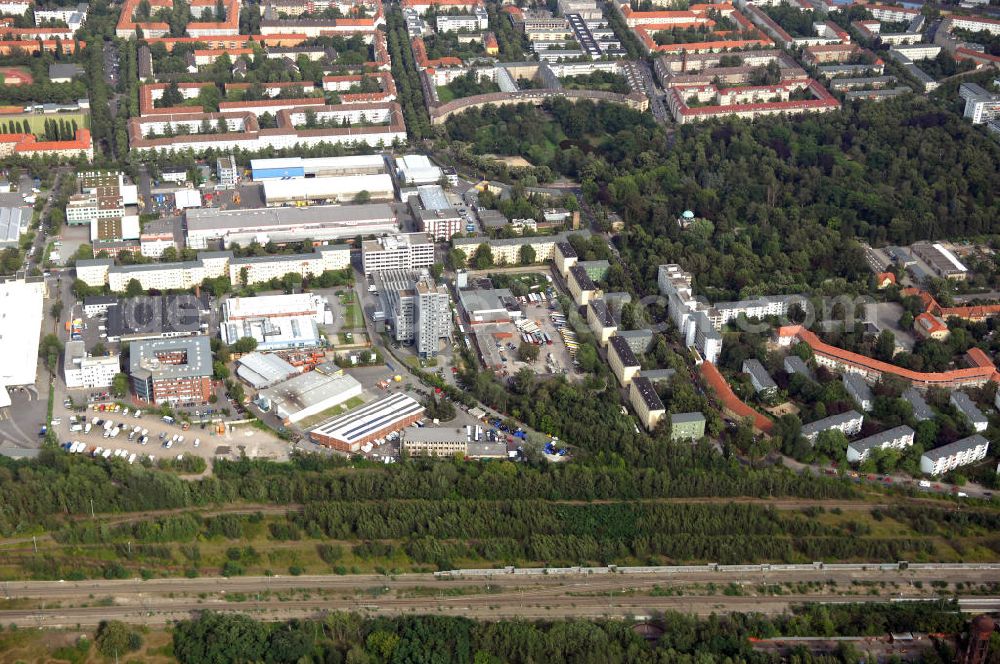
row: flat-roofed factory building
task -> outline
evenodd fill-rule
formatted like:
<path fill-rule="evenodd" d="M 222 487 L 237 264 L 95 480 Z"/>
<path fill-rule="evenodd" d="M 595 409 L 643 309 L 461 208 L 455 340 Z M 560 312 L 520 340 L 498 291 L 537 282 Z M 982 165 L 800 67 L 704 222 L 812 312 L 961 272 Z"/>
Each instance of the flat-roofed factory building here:
<path fill-rule="evenodd" d="M 318 444 L 346 453 L 357 453 L 364 444 L 384 437 L 390 433 L 401 430 L 423 418 L 425 409 L 418 401 L 403 393 L 396 393 L 357 408 L 346 414 L 323 423 L 309 431 L 310 438 Z"/>

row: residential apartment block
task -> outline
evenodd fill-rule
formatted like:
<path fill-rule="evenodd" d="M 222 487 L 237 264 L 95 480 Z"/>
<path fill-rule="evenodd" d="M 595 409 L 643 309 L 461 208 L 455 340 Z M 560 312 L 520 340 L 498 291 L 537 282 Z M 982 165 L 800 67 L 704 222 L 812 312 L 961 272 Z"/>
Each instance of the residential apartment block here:
<path fill-rule="evenodd" d="M 434 263 L 434 244 L 422 233 L 410 233 L 408 234 L 388 235 L 362 243 L 362 263 L 364 275 L 369 275 L 379 272 L 390 270 L 412 271 L 431 267 Z"/>
<path fill-rule="evenodd" d="M 902 425 L 886 431 L 849 443 L 847 450 L 847 460 L 851 463 L 858 463 L 867 459 L 872 449 L 897 449 L 902 450 L 912 445 L 915 433 L 912 428 Z"/>
<path fill-rule="evenodd" d="M 648 378 L 641 376 L 637 376 L 632 379 L 629 389 L 630 401 L 644 427 L 649 431 L 653 430 L 666 414 L 665 408 L 654 388 L 652 381 Z"/>
<path fill-rule="evenodd" d="M 754 358 L 744 360 L 741 371 L 749 376 L 752 384 L 756 392 L 762 396 L 767 397 L 774 395 L 777 391 L 778 387 L 761 362 Z"/>
<path fill-rule="evenodd" d="M 924 453 L 921 457 L 920 462 L 921 472 L 931 475 L 941 475 L 962 466 L 977 462 L 985 458 L 989 447 L 989 441 L 979 433 L 934 449 Z"/>
<path fill-rule="evenodd" d="M 137 280 L 144 290 L 190 290 L 207 279 L 228 277 L 233 284 L 249 285 L 260 283 L 292 273 L 307 277 L 318 276 L 328 270 L 341 270 L 350 266 L 350 248 L 346 245 L 322 245 L 315 248 L 313 253 L 236 258 L 230 251 L 200 252 L 194 261 L 117 266 L 109 259 L 92 259 L 77 261 L 76 277 L 93 287 L 109 286 L 113 292 L 124 292 L 132 279 Z"/>
<path fill-rule="evenodd" d="M 590 300 L 587 309 L 587 317 L 588 325 L 593 332 L 598 342 L 602 346 L 607 345 L 608 341 L 617 331 L 617 324 L 612 313 L 607 304 L 603 299 Z"/>
<path fill-rule="evenodd" d="M 849 396 L 860 406 L 863 411 L 871 411 L 874 407 L 874 394 L 869 386 L 862 376 L 854 373 L 845 373 L 842 378 L 844 386 Z"/>
<path fill-rule="evenodd" d="M 641 366 L 635 355 L 626 341 L 620 337 L 612 336 L 609 341 L 608 350 L 608 361 L 616 378 L 625 387 L 629 386 L 635 376 L 639 373 Z"/>
<path fill-rule="evenodd" d="M 989 423 L 987 418 L 966 393 L 959 391 L 953 391 L 950 396 L 949 400 L 952 405 L 965 417 L 976 432 L 980 432 L 985 431 Z"/>
<path fill-rule="evenodd" d="M 87 355 L 84 342 L 80 341 L 70 341 L 65 344 L 64 363 L 64 376 L 67 389 L 88 389 L 110 387 L 115 376 L 121 372 L 120 359 L 119 355 L 97 356 Z"/>
<path fill-rule="evenodd" d="M 858 434 L 861 430 L 863 423 L 863 415 L 851 409 L 851 411 L 831 416 L 803 425 L 800 434 L 812 443 L 814 443 L 820 432 L 834 429 L 839 430 L 848 437 Z"/>
<path fill-rule="evenodd" d="M 706 418 L 701 412 L 689 412 L 687 413 L 674 413 L 670 415 L 671 429 L 671 440 L 697 440 L 703 437 L 705 433 Z"/>
<path fill-rule="evenodd" d="M 148 403 L 199 404 L 208 402 L 211 392 L 211 381 L 213 373 L 211 348 L 208 337 L 204 336 L 139 341 L 130 344 L 130 364 L 129 371 L 133 390 L 137 398 Z"/>

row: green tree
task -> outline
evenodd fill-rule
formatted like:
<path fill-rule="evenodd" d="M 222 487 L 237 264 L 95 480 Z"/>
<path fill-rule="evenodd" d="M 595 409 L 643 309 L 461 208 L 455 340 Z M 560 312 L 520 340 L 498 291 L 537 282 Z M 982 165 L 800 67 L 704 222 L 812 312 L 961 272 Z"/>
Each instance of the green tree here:
<path fill-rule="evenodd" d="M 139 280 L 133 278 L 128 281 L 126 286 L 125 295 L 130 298 L 137 297 L 143 295 L 144 290 Z"/>
<path fill-rule="evenodd" d="M 524 362 L 533 362 L 539 358 L 539 346 L 535 344 L 523 342 L 518 346 L 518 358 Z"/>
<path fill-rule="evenodd" d="M 490 247 L 487 243 L 483 243 L 478 245 L 473 254 L 470 263 L 475 269 L 480 270 L 488 268 L 494 265 L 492 253 Z"/>
<path fill-rule="evenodd" d="M 122 658 L 129 652 L 140 650 L 142 643 L 142 639 L 139 633 L 121 621 L 101 621 L 96 634 L 96 642 L 99 652 L 106 657 L 115 659 Z"/>
<path fill-rule="evenodd" d="M 60 319 L 64 306 L 62 300 L 58 300 L 52 304 L 50 308 L 50 315 L 57 323 Z"/>
<path fill-rule="evenodd" d="M 249 353 L 255 350 L 258 344 L 257 340 L 252 337 L 242 337 L 230 346 L 230 350 L 235 353 L 242 354 Z"/>
<path fill-rule="evenodd" d="M 519 252 L 519 260 L 522 265 L 530 265 L 534 263 L 536 259 L 536 250 L 530 245 L 521 245 Z"/>
<path fill-rule="evenodd" d="M 353 198 L 353 203 L 358 204 L 365 204 L 371 202 L 371 196 L 370 192 L 366 190 L 358 191 Z"/>
<path fill-rule="evenodd" d="M 117 373 L 113 379 L 111 387 L 111 392 L 114 397 L 119 398 L 124 398 L 129 393 L 129 378 L 127 374 L 123 373 Z"/>

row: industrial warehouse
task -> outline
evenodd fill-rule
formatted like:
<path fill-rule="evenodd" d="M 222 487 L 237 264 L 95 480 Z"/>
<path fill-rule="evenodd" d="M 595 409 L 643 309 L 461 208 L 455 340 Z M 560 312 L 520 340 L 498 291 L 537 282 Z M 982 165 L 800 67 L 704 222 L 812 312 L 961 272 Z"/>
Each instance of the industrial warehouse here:
<path fill-rule="evenodd" d="M 332 363 L 323 363 L 314 370 L 294 377 L 261 391 L 258 396 L 257 403 L 263 411 L 272 411 L 286 423 L 295 423 L 312 416 L 320 414 L 362 394 L 364 388 L 357 380 Z"/>
<path fill-rule="evenodd" d="M 288 295 L 261 296 L 250 298 L 230 298 L 223 304 L 220 325 L 220 336 L 225 343 L 232 344 L 242 338 L 253 338 L 257 343 L 257 349 L 264 351 L 317 347 L 324 342 L 318 326 L 333 323 L 333 317 L 325 298 L 309 293 Z"/>
<path fill-rule="evenodd" d="M 337 417 L 310 430 L 309 435 L 314 442 L 342 452 L 357 453 L 365 443 L 379 440 L 389 434 L 400 430 L 420 420 L 423 416 L 425 408 L 417 401 L 404 393 L 396 393 L 360 407 L 342 416 Z"/>
<path fill-rule="evenodd" d="M 288 207 L 257 209 L 192 209 L 185 212 L 187 227 L 187 244 L 190 249 L 229 248 L 234 244 L 247 245 L 254 241 L 263 244 L 269 242 L 282 243 L 300 241 L 307 237 L 317 242 L 350 238 L 360 235 L 377 235 L 397 232 L 397 217 L 391 206 L 383 203 L 361 205 L 337 206 Z"/>

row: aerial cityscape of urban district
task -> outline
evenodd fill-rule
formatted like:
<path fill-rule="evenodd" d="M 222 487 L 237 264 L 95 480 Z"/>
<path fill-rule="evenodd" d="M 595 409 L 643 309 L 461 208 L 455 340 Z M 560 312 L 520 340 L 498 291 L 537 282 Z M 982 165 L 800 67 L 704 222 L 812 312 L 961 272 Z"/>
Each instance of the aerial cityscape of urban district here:
<path fill-rule="evenodd" d="M 0 0 L 0 663 L 539 664 L 1000 663 L 1000 0 L 191 0 Z"/>

